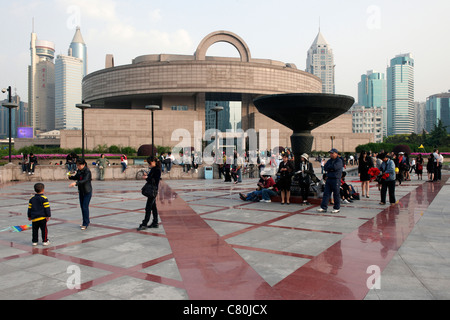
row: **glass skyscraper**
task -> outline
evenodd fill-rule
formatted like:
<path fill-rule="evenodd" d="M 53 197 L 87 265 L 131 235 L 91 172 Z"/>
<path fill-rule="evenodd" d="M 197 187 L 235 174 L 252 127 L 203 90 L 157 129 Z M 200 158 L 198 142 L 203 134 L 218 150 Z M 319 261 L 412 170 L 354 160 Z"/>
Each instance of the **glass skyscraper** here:
<path fill-rule="evenodd" d="M 445 93 L 437 94 L 431 96 L 427 98 L 426 105 L 426 121 L 425 125 L 428 132 L 432 131 L 437 124 L 441 120 L 444 126 L 447 126 L 447 132 L 450 133 L 450 92 Z"/>
<path fill-rule="evenodd" d="M 383 115 L 381 121 L 382 131 L 382 136 L 387 136 L 387 108 L 386 85 L 386 81 L 384 73 L 375 72 L 374 70 L 371 70 L 361 76 L 361 80 L 358 84 L 358 105 L 363 106 L 370 109 L 380 109 L 375 113 Z"/>
<path fill-rule="evenodd" d="M 81 109 L 76 108 L 76 104 L 82 103 L 82 87 L 83 61 L 75 57 L 60 55 L 58 54 L 55 65 L 55 124 L 57 130 L 72 129 L 81 129 Z"/>
<path fill-rule="evenodd" d="M 61 130 L 81 129 L 81 110 L 76 108 L 76 104 L 82 103 L 82 81 L 87 71 L 87 49 L 78 26 L 68 51 L 69 55 L 58 55 L 55 64 L 55 119 L 56 129 Z"/>
<path fill-rule="evenodd" d="M 409 134 L 414 132 L 414 60 L 411 53 L 398 55 L 390 61 L 390 65 L 387 69 L 387 131 L 388 135 L 403 134 Z"/>
<path fill-rule="evenodd" d="M 306 71 L 318 77 L 322 80 L 322 93 L 326 93 L 335 94 L 335 72 L 334 57 L 333 52 L 329 45 L 322 34 L 319 29 L 319 32 L 313 43 L 307 53 Z"/>

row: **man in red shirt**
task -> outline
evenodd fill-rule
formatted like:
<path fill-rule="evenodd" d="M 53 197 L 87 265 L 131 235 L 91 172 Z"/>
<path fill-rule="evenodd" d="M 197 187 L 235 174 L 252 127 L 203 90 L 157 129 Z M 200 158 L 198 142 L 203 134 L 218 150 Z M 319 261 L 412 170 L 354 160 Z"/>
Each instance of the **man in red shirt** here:
<path fill-rule="evenodd" d="M 268 172 L 263 171 L 261 174 L 261 179 L 258 183 L 258 189 L 246 195 L 240 193 L 240 198 L 245 201 L 259 201 L 259 196 L 263 197 L 262 198 L 262 202 L 271 202 L 270 197 L 276 195 L 278 190 L 277 190 L 275 182 L 271 176 L 272 175 Z"/>
<path fill-rule="evenodd" d="M 270 175 L 268 176 L 264 176 L 265 180 L 264 183 L 264 187 L 262 190 L 262 202 L 271 202 L 271 200 L 270 198 L 277 195 L 277 189 L 276 184 L 272 177 Z"/>

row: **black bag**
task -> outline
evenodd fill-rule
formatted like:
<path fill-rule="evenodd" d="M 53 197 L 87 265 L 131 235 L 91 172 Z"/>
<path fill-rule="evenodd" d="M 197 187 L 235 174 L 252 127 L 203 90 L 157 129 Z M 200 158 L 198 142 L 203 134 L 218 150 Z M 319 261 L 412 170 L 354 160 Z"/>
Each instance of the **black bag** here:
<path fill-rule="evenodd" d="M 141 190 L 141 193 L 145 196 L 149 198 L 154 198 L 156 197 L 158 193 L 158 189 L 153 180 L 152 181 L 151 183 L 149 182 L 146 183 Z"/>

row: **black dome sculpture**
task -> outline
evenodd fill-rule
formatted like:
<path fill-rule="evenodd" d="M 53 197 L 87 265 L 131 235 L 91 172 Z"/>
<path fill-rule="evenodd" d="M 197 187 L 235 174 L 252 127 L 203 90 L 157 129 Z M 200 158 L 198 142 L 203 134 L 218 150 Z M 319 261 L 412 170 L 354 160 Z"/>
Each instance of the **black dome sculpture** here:
<path fill-rule="evenodd" d="M 294 93 L 290 94 L 282 94 L 262 96 L 254 100 L 254 104 L 259 112 L 293 130 L 293 134 L 291 138 L 292 149 L 294 154 L 296 171 L 299 169 L 300 155 L 304 153 L 310 154 L 313 142 L 312 130 L 334 119 L 349 110 L 355 101 L 353 97 L 342 95 L 315 93 Z"/>

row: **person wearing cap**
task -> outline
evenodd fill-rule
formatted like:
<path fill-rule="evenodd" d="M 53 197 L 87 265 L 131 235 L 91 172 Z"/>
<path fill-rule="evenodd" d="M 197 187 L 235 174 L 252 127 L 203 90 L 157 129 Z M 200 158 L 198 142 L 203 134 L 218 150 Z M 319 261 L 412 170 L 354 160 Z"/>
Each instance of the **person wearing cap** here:
<path fill-rule="evenodd" d="M 321 207 L 316 211 L 321 212 L 327 212 L 328 203 L 332 192 L 333 194 L 334 203 L 332 213 L 338 213 L 340 210 L 340 186 L 343 169 L 343 160 L 339 157 L 338 150 L 334 148 L 329 151 L 330 155 L 330 159 L 325 163 L 324 169 L 327 174 L 327 179 L 325 184 L 325 188 L 321 204 Z"/>
<path fill-rule="evenodd" d="M 294 166 L 292 161 L 289 161 L 287 153 L 283 153 L 282 160 L 279 165 L 278 170 L 279 175 L 280 173 L 280 178 L 277 185 L 281 193 L 281 204 L 290 204 L 290 197 L 291 179 L 294 172 Z"/>
<path fill-rule="evenodd" d="M 396 203 L 395 192 L 395 182 L 396 180 L 395 165 L 394 161 L 385 153 L 380 155 L 380 159 L 384 162 L 380 165 L 380 174 L 382 178 L 380 179 L 381 183 L 381 190 L 380 194 L 381 198 L 380 204 L 382 205 L 386 204 L 386 194 L 389 189 L 389 200 L 391 205 L 394 205 Z"/>
<path fill-rule="evenodd" d="M 312 180 L 312 176 L 314 173 L 313 165 L 309 162 L 309 158 L 308 154 L 304 153 L 301 155 L 300 170 L 296 173 L 300 175 L 299 183 L 301 190 L 302 199 L 303 199 L 302 205 L 309 205 L 308 198 L 309 193 Z"/>
<path fill-rule="evenodd" d="M 259 201 L 259 197 L 261 196 L 263 202 L 271 202 L 270 198 L 270 194 L 267 190 L 276 192 L 277 191 L 275 182 L 271 175 L 270 170 L 263 170 L 261 173 L 261 178 L 258 184 L 258 189 L 254 191 L 247 194 L 239 193 L 241 200 L 246 201 Z"/>

